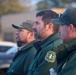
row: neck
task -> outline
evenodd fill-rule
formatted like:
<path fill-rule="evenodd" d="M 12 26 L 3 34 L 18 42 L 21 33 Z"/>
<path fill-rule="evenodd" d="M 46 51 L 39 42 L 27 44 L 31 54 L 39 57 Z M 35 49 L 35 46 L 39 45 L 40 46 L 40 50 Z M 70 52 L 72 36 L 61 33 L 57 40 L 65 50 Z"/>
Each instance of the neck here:
<path fill-rule="evenodd" d="M 27 44 L 35 40 L 36 39 L 29 39 L 26 44 Z"/>
<path fill-rule="evenodd" d="M 50 34 L 48 35 L 44 38 L 40 39 L 42 41 L 53 35 L 54 34 Z"/>

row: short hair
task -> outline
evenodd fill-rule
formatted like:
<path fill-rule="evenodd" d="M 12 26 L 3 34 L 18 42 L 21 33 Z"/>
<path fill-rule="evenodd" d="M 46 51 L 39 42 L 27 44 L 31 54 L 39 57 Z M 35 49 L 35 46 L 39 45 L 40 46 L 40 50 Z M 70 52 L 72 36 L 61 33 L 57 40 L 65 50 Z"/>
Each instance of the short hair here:
<path fill-rule="evenodd" d="M 51 19 L 58 18 L 59 16 L 57 13 L 49 9 L 42 9 L 44 10 L 40 10 L 36 15 L 36 17 L 41 16 L 42 16 L 42 21 L 44 22 L 44 26 L 45 25 L 51 22 Z M 54 27 L 54 32 L 58 32 L 59 26 L 59 25 L 56 26 L 55 24 L 54 26 L 53 29 Z"/>

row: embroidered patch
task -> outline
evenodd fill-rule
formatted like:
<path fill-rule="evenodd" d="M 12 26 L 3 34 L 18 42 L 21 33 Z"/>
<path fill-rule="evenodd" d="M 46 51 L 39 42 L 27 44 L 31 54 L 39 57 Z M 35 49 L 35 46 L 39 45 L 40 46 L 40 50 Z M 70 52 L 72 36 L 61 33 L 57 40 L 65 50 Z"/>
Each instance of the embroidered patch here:
<path fill-rule="evenodd" d="M 56 53 L 55 52 L 50 50 L 51 51 L 48 51 L 45 57 L 45 60 L 49 62 L 53 62 L 51 63 L 55 62 L 56 58 Z"/>

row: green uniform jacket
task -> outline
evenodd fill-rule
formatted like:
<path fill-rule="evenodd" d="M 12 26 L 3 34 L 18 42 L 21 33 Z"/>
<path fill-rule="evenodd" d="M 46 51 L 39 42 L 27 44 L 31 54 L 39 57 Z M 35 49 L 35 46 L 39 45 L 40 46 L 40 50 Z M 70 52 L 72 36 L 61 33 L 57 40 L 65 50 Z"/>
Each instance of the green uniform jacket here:
<path fill-rule="evenodd" d="M 56 75 L 76 75 L 76 39 L 72 40 L 66 43 L 61 45 L 60 47 L 59 45 L 57 52 L 58 50 L 57 54 L 57 58 L 58 62 L 57 71 L 58 74 Z"/>
<path fill-rule="evenodd" d="M 53 67 L 55 70 L 56 66 L 57 63 L 56 62 L 55 56 L 56 57 L 55 54 L 55 52 L 54 51 L 50 52 L 51 49 L 53 48 L 53 49 L 60 45 L 62 42 L 60 39 L 60 38 L 59 34 L 55 34 L 49 37 L 45 40 L 41 42 L 38 43 L 37 41 L 34 45 L 37 50 L 36 56 L 35 57 L 33 61 L 30 65 L 27 72 L 27 75 L 50 75 L 50 73 L 49 69 Z M 54 56 L 51 56 L 52 52 L 54 55 Z M 53 59 L 50 58 L 53 57 Z M 49 54 L 50 54 L 50 55 L 49 56 Z M 25 75 L 26 75 L 26 74 L 25 73 Z"/>
<path fill-rule="evenodd" d="M 36 53 L 36 50 L 33 46 L 34 41 L 32 42 L 21 48 L 22 49 L 18 51 L 13 60 L 7 72 L 7 75 L 24 75 L 25 71 L 26 73 L 27 68 L 32 60 Z"/>

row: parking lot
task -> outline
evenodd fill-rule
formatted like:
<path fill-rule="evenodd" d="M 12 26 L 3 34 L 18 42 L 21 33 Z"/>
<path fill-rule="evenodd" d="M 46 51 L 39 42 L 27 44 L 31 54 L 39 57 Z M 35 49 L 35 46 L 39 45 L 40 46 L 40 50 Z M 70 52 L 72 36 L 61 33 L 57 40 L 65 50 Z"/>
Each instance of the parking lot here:
<path fill-rule="evenodd" d="M 18 46 L 17 48 L 16 43 L 10 42 L 1 41 L 0 44 L 0 75 L 6 75 L 6 72 L 10 64 L 11 63 L 14 56 L 17 51 Z"/>

